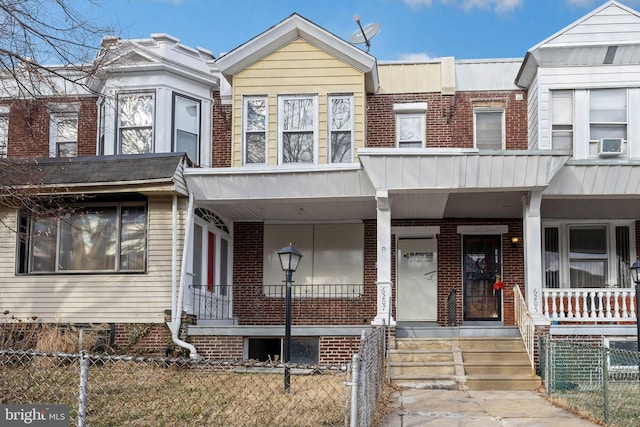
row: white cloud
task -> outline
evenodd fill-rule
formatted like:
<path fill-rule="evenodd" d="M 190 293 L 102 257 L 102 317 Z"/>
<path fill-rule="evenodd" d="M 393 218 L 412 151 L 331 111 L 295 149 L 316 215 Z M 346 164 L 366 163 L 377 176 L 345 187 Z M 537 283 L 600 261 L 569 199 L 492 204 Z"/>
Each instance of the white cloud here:
<path fill-rule="evenodd" d="M 446 5 L 450 4 L 465 10 L 469 10 L 477 8 L 480 9 L 491 9 L 500 14 L 509 12 L 521 6 L 524 0 L 435 0 Z M 412 8 L 428 7 L 432 5 L 434 0 L 402 0 Z M 581 1 L 579 0 L 568 0 L 571 1 Z"/>
<path fill-rule="evenodd" d="M 433 60 L 431 59 L 435 59 L 426 53 L 400 53 L 402 54 L 398 54 L 398 59 L 409 62 L 423 62 Z"/>

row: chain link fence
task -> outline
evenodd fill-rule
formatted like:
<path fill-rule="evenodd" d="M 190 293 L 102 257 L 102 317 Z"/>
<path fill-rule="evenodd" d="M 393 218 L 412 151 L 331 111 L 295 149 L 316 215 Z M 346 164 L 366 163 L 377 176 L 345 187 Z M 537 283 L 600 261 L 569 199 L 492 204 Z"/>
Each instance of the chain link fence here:
<path fill-rule="evenodd" d="M 0 404 L 36 404 L 65 405 L 69 407 L 70 425 L 87 426 L 312 426 L 342 426 L 346 423 L 347 366 L 330 367 L 291 365 L 290 393 L 283 392 L 283 365 L 261 363 L 224 363 L 207 360 L 197 360 L 77 354 L 51 354 L 29 351 L 5 351 L 0 351 Z"/>
<path fill-rule="evenodd" d="M 633 425 L 640 425 L 640 353 L 621 349 L 609 348 L 600 343 L 582 343 L 565 339 L 551 338 L 547 336 L 540 341 L 540 367 L 548 396 L 557 402 L 579 413 L 588 415 L 612 427 L 625 427 Z"/>
<path fill-rule="evenodd" d="M 166 358 L 81 353 L 49 353 L 30 350 L 0 350 L 0 405 L 64 405 L 69 409 L 68 418 L 70 426 L 354 426 L 373 426 L 385 379 L 385 327 L 363 334 L 358 355 L 354 355 L 354 363 L 340 366 L 322 366 L 287 364 L 291 371 L 290 392 L 284 392 L 284 365 L 275 363 L 245 362 L 224 362 L 200 359 Z"/>

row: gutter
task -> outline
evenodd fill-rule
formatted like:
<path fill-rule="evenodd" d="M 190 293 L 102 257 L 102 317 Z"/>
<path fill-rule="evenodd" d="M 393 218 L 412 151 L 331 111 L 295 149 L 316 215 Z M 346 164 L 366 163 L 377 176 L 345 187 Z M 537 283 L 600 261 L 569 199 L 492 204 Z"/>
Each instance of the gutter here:
<path fill-rule="evenodd" d="M 171 321 L 167 323 L 172 335 L 172 339 L 174 343 L 181 347 L 189 350 L 191 359 L 197 359 L 198 357 L 196 348 L 191 344 L 184 341 L 179 338 L 179 332 L 181 324 L 186 272 L 186 267 L 188 251 L 191 245 L 192 235 L 193 208 L 194 198 L 193 193 L 189 193 L 189 200 L 187 210 L 187 215 L 185 225 L 185 235 L 181 265 L 179 290 L 177 290 L 176 274 L 177 262 L 177 196 L 173 195 L 172 206 L 173 234 L 172 237 L 172 298 Z"/>

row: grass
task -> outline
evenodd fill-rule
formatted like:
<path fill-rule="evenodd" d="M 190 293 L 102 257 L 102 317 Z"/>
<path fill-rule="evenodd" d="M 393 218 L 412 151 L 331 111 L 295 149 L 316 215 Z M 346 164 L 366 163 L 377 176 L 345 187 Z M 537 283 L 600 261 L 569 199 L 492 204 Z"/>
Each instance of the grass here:
<path fill-rule="evenodd" d="M 223 369 L 193 366 L 159 366 L 143 362 L 106 361 L 92 365 L 89 372 L 86 425 L 95 426 L 200 426 L 206 425 L 225 426 L 334 426 L 343 425 L 346 408 L 346 373 L 339 371 L 327 371 L 314 375 L 292 375 L 290 393 L 284 393 L 282 373 L 241 373 L 231 366 Z M 8 360 L 3 356 L 0 360 L 0 403 L 23 403 L 62 404 L 70 406 L 71 425 L 77 424 L 79 360 L 65 363 L 44 363 L 38 358 L 25 363 Z"/>

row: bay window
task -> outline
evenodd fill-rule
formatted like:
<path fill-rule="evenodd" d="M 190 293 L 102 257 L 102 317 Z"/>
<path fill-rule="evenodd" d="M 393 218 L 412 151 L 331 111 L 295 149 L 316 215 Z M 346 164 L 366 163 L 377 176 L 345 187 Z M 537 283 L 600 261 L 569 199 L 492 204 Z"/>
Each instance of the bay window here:
<path fill-rule="evenodd" d="M 24 259 L 20 263 L 19 273 L 58 273 L 81 272 L 144 272 L 146 267 L 146 237 L 147 221 L 146 206 L 142 201 L 112 204 L 72 207 L 69 212 L 57 217 L 34 218 L 23 218 L 21 223 L 27 237 L 21 240 L 20 253 Z"/>
<path fill-rule="evenodd" d="M 200 101 L 174 93 L 173 102 L 173 152 L 185 152 L 191 161 L 197 164 L 199 163 L 200 127 Z"/>
<path fill-rule="evenodd" d="M 154 123 L 155 107 L 155 97 L 154 93 L 127 93 L 118 95 L 118 105 L 117 130 L 119 150 L 119 154 L 136 154 L 149 153 L 153 152 Z"/>

